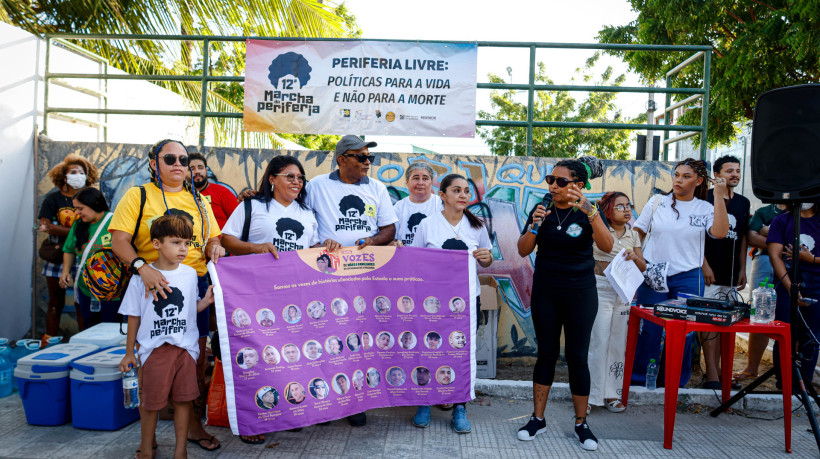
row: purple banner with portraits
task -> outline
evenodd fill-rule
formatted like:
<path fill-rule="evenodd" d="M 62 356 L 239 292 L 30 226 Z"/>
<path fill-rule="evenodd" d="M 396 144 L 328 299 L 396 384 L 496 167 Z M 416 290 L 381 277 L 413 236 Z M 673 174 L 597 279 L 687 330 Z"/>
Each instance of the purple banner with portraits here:
<path fill-rule="evenodd" d="M 278 260 L 269 254 L 224 258 L 208 266 L 213 281 L 230 423 L 233 434 L 252 435 L 306 426 L 382 407 L 466 402 L 474 398 L 473 331 L 475 327 L 474 299 L 469 298 L 468 252 L 404 247 L 367 247 L 361 250 L 347 247 L 331 254 L 320 248 L 280 253 Z"/>

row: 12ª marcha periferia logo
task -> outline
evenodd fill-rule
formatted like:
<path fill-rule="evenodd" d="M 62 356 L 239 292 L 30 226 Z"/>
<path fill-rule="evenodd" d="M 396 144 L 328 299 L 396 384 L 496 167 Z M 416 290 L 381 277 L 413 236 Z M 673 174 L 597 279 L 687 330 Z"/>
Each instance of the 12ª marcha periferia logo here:
<path fill-rule="evenodd" d="M 288 52 L 275 57 L 268 68 L 269 72 L 268 77 L 274 90 L 264 90 L 264 101 L 257 102 L 257 112 L 270 111 L 274 113 L 305 113 L 309 116 L 320 111 L 320 105 L 314 105 L 314 99 L 312 95 L 303 95 L 299 92 L 309 81 L 312 68 L 306 58 L 300 54 L 293 52 Z M 289 76 L 293 78 L 283 78 Z"/>

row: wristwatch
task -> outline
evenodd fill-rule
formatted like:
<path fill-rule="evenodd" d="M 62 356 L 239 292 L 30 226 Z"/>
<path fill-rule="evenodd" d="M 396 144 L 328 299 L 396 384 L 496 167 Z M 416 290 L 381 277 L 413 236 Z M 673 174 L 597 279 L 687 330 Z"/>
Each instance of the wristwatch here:
<path fill-rule="evenodd" d="M 147 262 L 141 257 L 136 257 L 131 263 L 130 267 L 133 274 L 138 274 L 138 270 Z"/>

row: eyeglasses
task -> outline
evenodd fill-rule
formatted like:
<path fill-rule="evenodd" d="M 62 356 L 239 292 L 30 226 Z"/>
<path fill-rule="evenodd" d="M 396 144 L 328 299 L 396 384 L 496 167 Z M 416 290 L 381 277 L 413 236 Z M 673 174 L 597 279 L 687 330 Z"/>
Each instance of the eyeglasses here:
<path fill-rule="evenodd" d="M 367 161 L 373 162 L 375 159 L 375 155 L 364 155 L 348 154 L 344 154 L 340 156 L 351 157 L 356 158 L 359 162 L 363 164 Z"/>
<path fill-rule="evenodd" d="M 567 186 L 568 184 L 578 182 L 577 180 L 569 180 L 562 177 L 556 177 L 551 175 L 547 175 L 545 179 L 548 185 L 552 185 L 553 183 L 557 183 L 558 187 L 562 188 Z"/>
<path fill-rule="evenodd" d="M 171 166 L 176 164 L 178 158 L 180 166 L 187 167 L 189 164 L 189 157 L 186 155 L 182 156 L 178 156 L 170 154 L 166 154 L 161 157 L 166 165 Z"/>
<path fill-rule="evenodd" d="M 614 210 L 623 212 L 624 211 L 630 211 L 635 208 L 634 207 L 631 203 L 627 204 L 623 204 L 615 205 L 613 208 Z"/>
<path fill-rule="evenodd" d="M 282 176 L 286 177 L 287 181 L 291 183 L 302 182 L 300 183 L 305 183 L 307 180 L 305 176 L 303 175 L 298 175 L 291 173 L 287 173 L 289 174 L 274 174 L 272 175 L 278 176 Z"/>

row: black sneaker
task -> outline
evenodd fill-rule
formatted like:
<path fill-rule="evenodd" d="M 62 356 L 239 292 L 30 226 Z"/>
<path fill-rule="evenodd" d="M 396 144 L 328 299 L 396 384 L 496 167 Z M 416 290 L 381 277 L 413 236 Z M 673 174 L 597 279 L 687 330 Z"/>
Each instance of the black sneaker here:
<path fill-rule="evenodd" d="M 597 438 L 593 435 L 585 419 L 581 424 L 575 426 L 575 437 L 579 440 L 581 448 L 588 451 L 594 451 L 598 449 L 598 442 Z"/>
<path fill-rule="evenodd" d="M 351 415 L 347 417 L 347 420 L 350 425 L 354 427 L 361 427 L 366 425 L 366 413 L 362 412 L 357 414 Z"/>
<path fill-rule="evenodd" d="M 537 435 L 546 432 L 546 424 L 545 419 L 539 420 L 533 414 L 530 418 L 529 422 L 523 427 L 518 431 L 517 436 L 519 440 L 528 441 L 532 441 Z"/>

